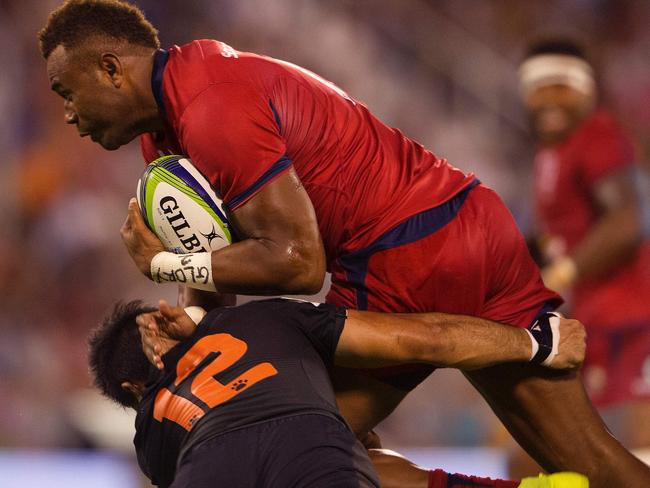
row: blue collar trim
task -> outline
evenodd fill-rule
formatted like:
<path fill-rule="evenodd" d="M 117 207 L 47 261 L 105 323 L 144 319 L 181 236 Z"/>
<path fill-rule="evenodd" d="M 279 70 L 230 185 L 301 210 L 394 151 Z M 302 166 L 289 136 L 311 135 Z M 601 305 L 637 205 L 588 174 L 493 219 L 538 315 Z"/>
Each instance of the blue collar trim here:
<path fill-rule="evenodd" d="M 153 93 L 157 103 L 162 112 L 165 112 L 163 97 L 163 89 L 162 87 L 164 70 L 169 57 L 169 53 L 166 50 L 158 49 L 154 55 L 154 59 L 151 82 Z"/>

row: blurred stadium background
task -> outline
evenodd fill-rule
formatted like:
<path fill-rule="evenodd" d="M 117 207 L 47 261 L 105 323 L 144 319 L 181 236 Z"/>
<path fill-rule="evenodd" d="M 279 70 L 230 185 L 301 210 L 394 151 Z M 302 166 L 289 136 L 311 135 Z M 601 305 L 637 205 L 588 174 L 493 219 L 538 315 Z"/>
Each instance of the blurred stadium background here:
<path fill-rule="evenodd" d="M 38 51 L 36 35 L 59 0 L 0 0 L 0 226 L 0 487 L 79 486 L 146 487 L 139 475 L 132 455 L 130 418 L 97 398 L 88 385 L 85 337 L 116 299 L 140 297 L 152 302 L 160 298 L 175 299 L 173 289 L 154 286 L 137 272 L 123 248 L 118 233 L 142 166 L 137 141 L 115 152 L 105 152 L 63 124 L 62 102 L 49 90 L 45 67 Z M 518 99 L 516 68 L 528 41 L 544 35 L 569 35 L 582 41 L 596 60 L 606 100 L 636 140 L 644 162 L 650 159 L 650 2 L 637 0 L 142 0 L 137 2 L 160 32 L 163 45 L 180 44 L 195 38 L 215 37 L 241 50 L 249 50 L 288 60 L 316 71 L 336 83 L 387 121 L 465 171 L 472 171 L 504 197 L 525 232 L 529 221 L 529 173 L 532 150 L 526 120 Z M 503 475 L 506 437 L 496 426 L 488 409 L 460 374 L 440 370 L 419 388 L 380 429 L 386 446 L 404 449 L 425 464 L 489 475 Z"/>

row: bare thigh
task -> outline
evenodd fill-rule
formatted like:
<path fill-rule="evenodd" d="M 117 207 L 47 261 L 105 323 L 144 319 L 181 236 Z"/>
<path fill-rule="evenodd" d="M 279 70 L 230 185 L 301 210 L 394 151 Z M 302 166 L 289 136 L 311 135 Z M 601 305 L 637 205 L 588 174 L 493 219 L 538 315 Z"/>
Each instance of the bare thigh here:
<path fill-rule="evenodd" d="M 335 368 L 329 372 L 335 389 L 337 403 L 340 411 L 356 435 L 361 439 L 391 413 L 409 392 L 397 388 L 357 371 L 343 368 Z"/>

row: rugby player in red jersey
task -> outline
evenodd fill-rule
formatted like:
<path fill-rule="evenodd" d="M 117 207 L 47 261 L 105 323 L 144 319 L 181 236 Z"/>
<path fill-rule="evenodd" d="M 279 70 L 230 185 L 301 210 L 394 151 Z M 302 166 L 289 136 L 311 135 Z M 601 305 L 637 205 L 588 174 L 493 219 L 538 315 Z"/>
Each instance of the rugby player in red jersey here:
<path fill-rule="evenodd" d="M 242 53 L 214 39 L 198 41 L 160 51 L 156 31 L 133 6 L 112 0 L 70 0 L 54 12 L 39 35 L 52 89 L 65 99 L 65 120 L 107 149 L 115 149 L 140 135 L 146 161 L 170 151 L 187 155 L 224 199 L 240 241 L 217 252 L 188 254 L 193 264 L 210 267 L 215 292 L 257 294 L 312 293 L 320 290 L 326 268 L 333 273 L 329 302 L 351 308 L 398 312 L 436 311 L 477 316 L 519 327 L 527 327 L 544 311 L 558 306 L 561 297 L 545 288 L 510 213 L 494 192 L 374 117 L 368 109 L 322 78 L 292 64 L 249 53 Z M 644 486 L 650 470 L 627 452 L 607 431 L 592 407 L 576 373 L 552 374 L 535 367 L 502 365 L 465 373 L 521 445 L 549 471 L 568 469 L 588 474 L 597 488 L 619 484 Z M 432 367 L 387 370 L 383 376 L 347 372 L 334 376 L 340 409 L 360 436 L 387 416 Z M 133 199 L 121 234 L 137 266 L 147 276 L 158 280 L 181 264 L 176 256 L 164 252 L 158 239 L 146 228 Z"/>
<path fill-rule="evenodd" d="M 284 299 L 274 299 L 214 309 L 207 314 L 196 307 L 171 307 L 162 300 L 158 310 L 135 301 L 118 307 L 91 336 L 89 360 L 96 384 L 105 395 L 124 406 L 137 408 L 135 445 L 141 470 L 158 486 L 179 488 L 246 487 L 367 487 L 379 485 L 366 451 L 340 416 L 326 369 L 334 363 L 351 367 L 368 367 L 415 362 L 470 369 L 507 361 L 526 361 L 531 359 L 531 341 L 523 330 L 486 321 L 474 326 L 473 340 L 466 340 L 452 321 L 442 334 L 433 330 L 451 319 L 443 314 L 386 314 L 348 310 L 331 305 Z M 398 486 L 462 487 L 543 488 L 551 481 L 556 488 L 587 488 L 587 479 L 572 472 L 520 481 L 492 480 L 411 468 L 420 477 L 414 485 L 405 478 L 407 470 L 402 463 L 397 466 Z M 553 369 L 576 368 L 584 358 L 585 330 L 578 321 L 565 321 L 554 331 L 551 313 L 538 324 L 559 341 L 557 352 L 546 364 Z M 391 488 L 393 457 L 375 452 L 383 487 Z M 154 362 L 158 370 L 151 368 L 139 342 L 139 329 L 147 356 L 155 349 Z M 162 339 L 159 331 L 165 331 L 174 339 Z"/>
<path fill-rule="evenodd" d="M 631 142 L 606 110 L 599 106 L 596 76 L 581 47 L 569 40 L 558 39 L 539 42 L 532 46 L 520 69 L 524 101 L 531 118 L 531 125 L 539 143 L 534 162 L 534 175 L 537 242 L 546 262 L 542 272 L 546 285 L 560 293 L 571 292 L 571 314 L 588 325 L 589 334 L 588 349 L 583 374 L 588 392 L 595 405 L 602 408 L 617 407 L 619 421 L 612 425 L 613 431 L 629 449 L 650 448 L 650 429 L 638 427 L 650 424 L 650 275 L 650 240 L 642 225 L 648 225 L 650 202 Z"/>

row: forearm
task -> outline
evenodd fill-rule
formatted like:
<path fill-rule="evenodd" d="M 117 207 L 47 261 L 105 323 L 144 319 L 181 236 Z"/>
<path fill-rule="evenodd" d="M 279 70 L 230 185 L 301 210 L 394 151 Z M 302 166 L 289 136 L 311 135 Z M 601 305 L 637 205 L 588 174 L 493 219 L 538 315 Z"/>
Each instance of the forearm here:
<path fill-rule="evenodd" d="M 460 369 L 476 369 L 503 362 L 531 360 L 531 341 L 527 333 L 521 329 L 473 317 L 435 313 L 419 314 L 385 314 L 350 310 L 337 350 L 335 361 L 337 365 L 368 368 L 410 363 L 425 363 L 443 367 L 452 367 Z"/>
<path fill-rule="evenodd" d="M 325 252 L 313 206 L 295 171 L 291 170 L 268 185 L 247 202 L 232 213 L 231 222 L 237 234 L 242 240 L 213 253 L 212 260 L 213 280 L 218 291 L 230 293 L 266 295 L 289 294 L 313 294 L 318 292 L 322 286 L 325 274 Z"/>
<path fill-rule="evenodd" d="M 242 240 L 211 253 L 199 252 L 178 255 L 165 251 L 160 239 L 146 226 L 135 198 L 131 199 L 127 219 L 121 230 L 122 237 L 132 258 L 142 273 L 159 283 L 170 282 L 204 290 L 217 291 L 223 294 L 273 295 L 282 294 L 313 294 L 318 292 L 322 286 L 325 274 L 325 252 L 314 210 L 307 194 L 294 171 L 290 170 L 269 184 L 243 205 L 231 213 L 230 222 L 235 232 Z"/>
<path fill-rule="evenodd" d="M 247 239 L 212 253 L 212 275 L 216 289 L 222 293 L 230 293 L 254 295 L 303 294 L 315 294 L 321 289 L 324 278 L 324 255 L 319 239 L 319 246 L 308 246 L 301 243 L 279 243 L 266 239 Z"/>
<path fill-rule="evenodd" d="M 633 205 L 610 212 L 600 219 L 591 231 L 576 248 L 571 256 L 576 266 L 578 280 L 589 278 L 606 273 L 631 257 L 641 241 L 641 235 L 640 220 L 637 207 Z"/>

